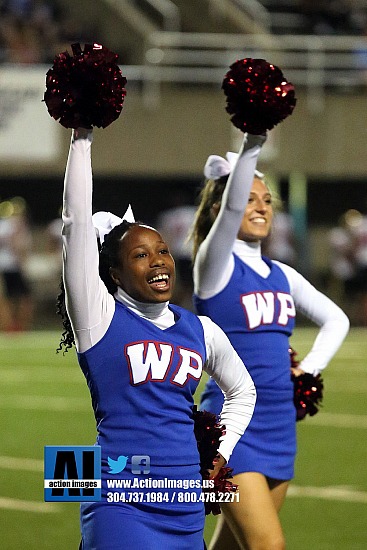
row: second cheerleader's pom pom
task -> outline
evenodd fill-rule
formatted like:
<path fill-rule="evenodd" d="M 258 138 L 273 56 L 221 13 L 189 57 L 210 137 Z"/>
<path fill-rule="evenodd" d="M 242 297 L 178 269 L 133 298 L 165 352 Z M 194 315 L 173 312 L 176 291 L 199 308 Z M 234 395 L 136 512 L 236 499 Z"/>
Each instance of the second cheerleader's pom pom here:
<path fill-rule="evenodd" d="M 294 402 L 297 414 L 297 421 L 304 419 L 307 414 L 314 416 L 318 411 L 322 401 L 323 395 L 323 381 L 321 375 L 314 376 L 308 373 L 306 373 L 296 377 L 293 377 L 294 387 Z"/>
<path fill-rule="evenodd" d="M 305 373 L 299 376 L 291 375 L 294 386 L 294 403 L 296 410 L 296 420 L 299 421 L 304 419 L 306 415 L 313 416 L 318 412 L 323 399 L 323 393 L 324 387 L 323 380 L 320 374 L 316 376 L 309 373 Z M 298 367 L 299 363 L 296 358 L 297 353 L 291 348 L 289 350 L 291 361 L 291 367 L 295 368 Z"/>
<path fill-rule="evenodd" d="M 118 56 L 107 48 L 98 44 L 86 44 L 83 51 L 78 43 L 71 45 L 73 56 L 66 51 L 56 56 L 52 68 L 47 72 L 44 98 L 49 114 L 62 125 L 67 128 L 92 128 L 93 126 L 105 128 L 120 116 L 126 92 L 126 80 L 117 64 Z"/>
<path fill-rule="evenodd" d="M 286 80 L 279 68 L 262 59 L 245 58 L 237 61 L 231 65 L 229 70 L 225 76 L 222 85 L 227 101 L 226 110 L 231 115 L 231 120 L 235 127 L 242 131 L 257 135 L 263 134 L 282 121 L 292 113 L 296 103 L 294 86 Z"/>

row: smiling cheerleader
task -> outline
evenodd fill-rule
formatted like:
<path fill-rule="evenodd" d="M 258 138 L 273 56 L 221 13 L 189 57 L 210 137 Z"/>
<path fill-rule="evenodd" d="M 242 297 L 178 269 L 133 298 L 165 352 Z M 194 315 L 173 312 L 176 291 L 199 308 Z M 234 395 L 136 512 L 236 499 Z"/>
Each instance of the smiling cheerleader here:
<path fill-rule="evenodd" d="M 212 154 L 205 165 L 206 184 L 203 189 L 193 232 L 195 262 L 194 267 L 194 288 L 197 313 L 208 316 L 224 330 L 254 379 L 257 391 L 257 401 L 250 425 L 236 447 L 229 463 L 241 496 L 240 502 L 224 503 L 210 548 L 214 550 L 231 549 L 284 550 L 285 542 L 278 514 L 286 495 L 288 485 L 293 476 L 296 450 L 296 413 L 293 378 L 308 373 L 316 377 L 337 351 L 349 329 L 349 320 L 338 306 L 317 290 L 299 272 L 284 264 L 261 256 L 261 244 L 270 232 L 273 216 L 272 195 L 261 173 L 256 170 L 257 161 L 268 130 L 292 113 L 295 103 L 293 86 L 285 80 L 280 70 L 263 60 L 245 59 L 234 63 L 222 83 L 227 99 L 227 109 L 235 126 L 246 132 L 239 154 L 229 153 L 226 159 Z M 294 328 L 296 308 L 321 327 L 311 351 L 299 364 L 291 368 L 289 338 Z M 213 378 L 206 384 L 200 407 L 217 414 L 224 402 L 221 391 Z M 300 398 L 301 386 L 297 385 L 297 401 L 306 406 L 305 394 Z"/>
<path fill-rule="evenodd" d="M 255 387 L 245 367 L 222 330 L 210 320 L 170 304 L 175 282 L 175 263 L 163 236 L 151 227 L 133 220 L 131 213 L 123 219 L 106 212 L 92 215 L 92 168 L 91 164 L 92 126 L 113 121 L 121 111 L 122 90 L 120 74 L 113 68 L 118 78 L 117 101 L 111 101 L 116 111 L 101 123 L 104 101 L 110 105 L 111 94 L 102 85 L 92 102 L 83 76 L 96 70 L 102 83 L 105 72 L 101 51 L 106 53 L 106 63 L 110 63 L 111 56 L 99 46 L 94 53 L 88 46 L 87 57 L 97 60 L 84 70 L 85 57 L 79 48 L 74 51 L 80 62 L 60 64 L 54 89 L 50 73 L 47 82 L 60 104 L 59 90 L 67 90 L 70 108 L 61 114 L 57 111 L 54 118 L 73 128 L 64 184 L 63 221 L 63 289 L 59 297 L 59 311 L 64 317 L 64 330 L 59 349 L 66 351 L 75 343 L 79 362 L 90 390 L 97 428 L 97 441 L 102 453 L 102 501 L 81 504 L 82 550 L 164 550 L 203 550 L 204 508 L 201 465 L 195 430 L 194 394 L 204 370 L 217 381 L 226 397 L 219 421 L 225 428 L 209 463 L 209 478 L 214 481 L 221 471 L 251 419 L 256 397 Z M 83 94 L 87 96 L 93 115 L 84 107 Z M 74 127 L 74 121 L 80 121 L 81 127 Z M 108 87 L 114 86 L 113 82 L 104 81 Z"/>

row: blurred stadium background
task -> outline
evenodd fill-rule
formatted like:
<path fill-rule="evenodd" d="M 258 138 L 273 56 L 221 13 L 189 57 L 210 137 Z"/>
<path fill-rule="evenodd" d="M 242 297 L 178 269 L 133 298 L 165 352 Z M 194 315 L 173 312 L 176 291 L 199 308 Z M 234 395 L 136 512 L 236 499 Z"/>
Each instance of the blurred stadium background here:
<path fill-rule="evenodd" d="M 358 215 L 352 219 L 361 224 L 367 214 L 367 0 L 95 0 L 1 0 L 0 7 L 0 218 L 7 216 L 10 198 L 23 198 L 32 237 L 23 266 L 30 284 L 35 308 L 31 329 L 41 331 L 24 334 L 0 333 L 0 367 L 4 384 L 1 397 L 5 441 L 0 459 L 0 513 L 7 519 L 3 549 L 76 548 L 78 526 L 72 504 L 46 510 L 42 502 L 42 456 L 44 444 L 85 444 L 95 438 L 86 389 L 73 357 L 55 357 L 53 350 L 59 336 L 44 331 L 59 327 L 54 307 L 60 272 L 60 251 L 52 233 L 62 202 L 62 186 L 70 132 L 51 119 L 43 102 L 45 75 L 56 55 L 74 43 L 101 43 L 117 53 L 123 74 L 127 77 L 127 93 L 121 118 L 104 130 L 96 129 L 93 148 L 94 208 L 122 214 L 130 202 L 137 218 L 154 224 L 183 191 L 187 205 L 194 205 L 207 155 L 238 149 L 241 136 L 230 123 L 220 83 L 230 64 L 242 57 L 259 57 L 278 65 L 296 88 L 297 104 L 292 116 L 272 131 L 262 153 L 259 166 L 278 193 L 293 222 L 296 267 L 347 311 L 355 328 L 327 374 L 330 384 L 329 399 L 320 420 L 301 427 L 299 478 L 295 485 L 301 491 L 287 501 L 283 514 L 291 550 L 363 549 L 367 544 L 365 520 L 367 481 L 364 467 L 366 415 L 363 370 L 366 347 L 363 326 L 367 321 L 360 309 L 364 296 L 357 291 L 349 294 L 342 277 L 335 274 L 331 234 L 347 211 Z M 309 329 L 302 327 L 296 335 L 299 354 L 307 349 Z"/>

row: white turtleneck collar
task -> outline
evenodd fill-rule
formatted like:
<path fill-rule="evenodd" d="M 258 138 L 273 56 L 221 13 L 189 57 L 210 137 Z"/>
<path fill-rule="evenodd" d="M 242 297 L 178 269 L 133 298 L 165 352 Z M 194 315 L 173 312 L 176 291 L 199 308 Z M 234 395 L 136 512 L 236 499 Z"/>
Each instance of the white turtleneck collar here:
<path fill-rule="evenodd" d="M 263 277 L 267 277 L 270 273 L 270 269 L 268 265 L 264 261 L 261 256 L 261 242 L 246 242 L 237 238 L 233 246 L 233 251 L 241 260 L 252 268 L 256 272 Z"/>
<path fill-rule="evenodd" d="M 234 253 L 239 256 L 254 257 L 261 257 L 261 245 L 260 241 L 254 242 L 246 242 L 237 238 L 234 243 L 233 250 Z"/>
<path fill-rule="evenodd" d="M 174 314 L 169 308 L 169 302 L 159 303 L 144 303 L 136 300 L 129 295 L 122 289 L 119 287 L 115 295 L 115 299 L 123 304 L 139 316 L 153 322 L 158 328 L 165 329 L 171 326 L 175 323 Z"/>

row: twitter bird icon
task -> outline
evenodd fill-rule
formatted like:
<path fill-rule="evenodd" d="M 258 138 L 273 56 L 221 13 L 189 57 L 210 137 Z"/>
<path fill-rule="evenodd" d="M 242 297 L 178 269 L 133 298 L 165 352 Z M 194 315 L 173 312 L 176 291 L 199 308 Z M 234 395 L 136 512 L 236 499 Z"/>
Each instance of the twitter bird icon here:
<path fill-rule="evenodd" d="M 119 456 L 117 460 L 114 460 L 109 457 L 108 458 L 108 464 L 110 468 L 109 472 L 108 473 L 114 474 L 118 474 L 123 471 L 126 466 L 128 458 L 128 456 L 121 456 L 123 455 Z"/>

